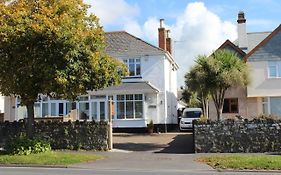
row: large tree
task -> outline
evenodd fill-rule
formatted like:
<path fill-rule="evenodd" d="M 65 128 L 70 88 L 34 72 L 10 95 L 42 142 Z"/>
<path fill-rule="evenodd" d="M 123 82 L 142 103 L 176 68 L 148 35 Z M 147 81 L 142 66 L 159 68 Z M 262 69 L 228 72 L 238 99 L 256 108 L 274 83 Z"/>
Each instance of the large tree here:
<path fill-rule="evenodd" d="M 208 85 L 208 75 L 206 72 L 206 66 L 208 62 L 208 58 L 205 56 L 198 56 L 196 60 L 196 65 L 194 65 L 191 69 L 185 76 L 185 85 L 187 86 L 188 90 L 196 94 L 202 105 L 203 109 L 203 115 L 208 118 L 209 117 L 208 115 L 209 95 L 210 91 Z"/>
<path fill-rule="evenodd" d="M 217 114 L 217 119 L 221 121 L 225 94 L 226 90 L 232 87 L 244 87 L 248 85 L 250 80 L 249 75 L 249 69 L 246 63 L 243 61 L 232 52 L 227 50 L 217 50 L 210 56 L 204 64 L 203 63 L 199 63 L 202 67 L 202 64 L 205 66 L 204 71 L 208 78 L 205 82 L 207 87 L 208 87 L 216 108 Z"/>
<path fill-rule="evenodd" d="M 27 107 L 28 119 L 28 136 L 32 137 L 33 133 L 34 115 L 34 103 L 37 99 L 39 94 L 45 94 L 73 100 L 80 94 L 85 94 L 87 90 L 93 90 L 120 83 L 121 79 L 125 72 L 126 67 L 122 63 L 111 57 L 105 54 L 105 48 L 104 33 L 96 16 L 87 12 L 89 6 L 83 3 L 83 0 L 2 0 L 0 3 L 0 92 L 6 96 L 15 95 L 21 97 L 21 103 Z"/>

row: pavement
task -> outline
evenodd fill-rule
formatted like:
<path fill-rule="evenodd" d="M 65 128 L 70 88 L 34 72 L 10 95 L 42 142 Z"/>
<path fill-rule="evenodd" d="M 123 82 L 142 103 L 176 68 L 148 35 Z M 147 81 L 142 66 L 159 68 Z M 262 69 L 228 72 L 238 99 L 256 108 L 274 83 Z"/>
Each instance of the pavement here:
<path fill-rule="evenodd" d="M 0 175 L 13 175 L 11 174 L 30 175 L 40 174 L 49 175 L 53 174 L 70 175 L 74 174 L 117 175 L 145 175 L 149 174 L 156 175 L 208 175 L 234 175 L 238 174 L 245 175 L 264 175 L 281 174 L 281 173 L 273 171 L 271 172 L 238 172 L 228 171 L 220 172 L 203 163 L 197 162 L 195 160 L 198 156 L 207 155 L 205 154 L 193 154 L 193 139 L 191 133 L 168 133 L 166 134 L 154 134 L 150 135 L 142 134 L 114 134 L 114 150 L 107 152 L 85 152 L 88 154 L 99 154 L 105 156 L 105 159 L 86 163 L 72 165 L 65 168 L 57 168 L 35 167 L 0 167 Z"/>

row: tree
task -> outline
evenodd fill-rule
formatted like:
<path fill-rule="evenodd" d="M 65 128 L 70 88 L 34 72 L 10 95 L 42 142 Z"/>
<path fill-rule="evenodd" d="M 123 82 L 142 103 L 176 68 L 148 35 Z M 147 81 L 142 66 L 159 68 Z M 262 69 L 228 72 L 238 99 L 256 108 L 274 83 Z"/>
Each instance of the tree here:
<path fill-rule="evenodd" d="M 191 69 L 185 76 L 185 83 L 188 89 L 192 92 L 197 94 L 202 105 L 203 111 L 203 115 L 207 117 L 208 118 L 209 117 L 208 113 L 209 95 L 209 88 L 207 83 L 206 83 L 208 80 L 208 74 L 206 74 L 206 71 L 205 71 L 208 60 L 209 59 L 205 56 L 198 56 L 196 62 L 197 64 L 191 68 Z"/>
<path fill-rule="evenodd" d="M 126 67 L 119 61 L 106 55 L 105 50 L 104 32 L 100 25 L 97 17 L 93 14 L 87 15 L 87 9 L 90 7 L 82 2 L 84 0 L 1 0 L 0 6 L 0 92 L 6 96 L 15 95 L 21 97 L 21 103 L 27 107 L 28 119 L 28 129 L 27 136 L 33 137 L 34 113 L 34 102 L 37 101 L 38 94 L 44 94 L 74 100 L 80 94 L 85 94 L 87 90 L 93 90 L 120 83 L 122 75 L 126 74 Z"/>

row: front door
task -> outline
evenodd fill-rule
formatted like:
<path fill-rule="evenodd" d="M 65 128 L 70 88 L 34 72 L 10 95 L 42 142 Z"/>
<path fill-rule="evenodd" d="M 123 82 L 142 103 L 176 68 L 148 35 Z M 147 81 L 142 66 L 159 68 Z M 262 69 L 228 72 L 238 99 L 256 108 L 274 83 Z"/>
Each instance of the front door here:
<path fill-rule="evenodd" d="M 107 120 L 107 110 L 106 101 L 104 100 L 91 100 L 90 105 L 91 103 L 90 107 L 90 111 L 91 119 L 95 121 L 100 121 Z"/>

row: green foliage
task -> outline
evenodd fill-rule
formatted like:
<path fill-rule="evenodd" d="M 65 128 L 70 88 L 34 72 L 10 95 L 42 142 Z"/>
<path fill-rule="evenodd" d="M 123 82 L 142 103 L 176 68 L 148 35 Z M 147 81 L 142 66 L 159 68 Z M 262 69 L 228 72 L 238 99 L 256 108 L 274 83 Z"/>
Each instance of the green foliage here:
<path fill-rule="evenodd" d="M 51 149 L 50 143 L 47 142 L 47 141 L 40 139 L 28 139 L 28 138 L 24 136 L 20 136 L 10 141 L 6 147 L 6 151 L 10 154 L 15 155 L 25 155 L 42 153 L 50 151 Z"/>
<path fill-rule="evenodd" d="M 188 89 L 188 91 L 192 92 L 191 94 L 190 92 L 190 99 L 192 99 L 192 94 L 196 94 L 197 98 L 200 102 L 203 109 L 204 116 L 208 117 L 208 106 L 210 90 L 207 82 L 209 81 L 208 74 L 207 75 L 205 71 L 209 71 L 207 69 L 208 58 L 205 56 L 198 56 L 196 62 L 197 64 L 191 68 L 191 69 L 185 76 L 185 83 Z M 193 100 L 193 104 L 195 102 L 197 102 Z"/>
<path fill-rule="evenodd" d="M 34 117 L 33 104 L 37 100 L 38 94 L 44 94 L 74 100 L 80 94 L 85 94 L 87 90 L 94 90 L 117 84 L 121 82 L 121 77 L 126 74 L 126 66 L 122 63 L 114 58 L 112 58 L 105 53 L 105 38 L 103 30 L 99 23 L 98 17 L 92 14 L 88 15 L 88 11 L 89 6 L 83 3 L 83 0 L 54 0 L 50 1 L 42 0 L 1 0 L 0 6 L 0 93 L 7 96 L 14 95 L 20 95 L 22 104 L 27 106 L 29 119 Z M 31 119 L 27 122 L 33 122 Z"/>
<path fill-rule="evenodd" d="M 196 61 L 196 65 L 191 69 L 189 73 L 187 73 L 185 77 L 186 79 L 186 84 L 192 91 L 196 92 L 202 96 L 202 97 L 207 98 L 209 93 L 212 97 L 217 110 L 218 120 L 222 119 L 221 118 L 225 92 L 228 88 L 233 87 L 246 87 L 249 83 L 249 69 L 247 65 L 239 58 L 235 54 L 230 51 L 224 50 L 217 50 L 209 57 L 203 56 L 199 56 Z"/>
<path fill-rule="evenodd" d="M 147 126 L 148 129 L 152 129 L 153 130 L 154 129 L 154 125 L 153 120 L 150 120 L 150 121 Z"/>

